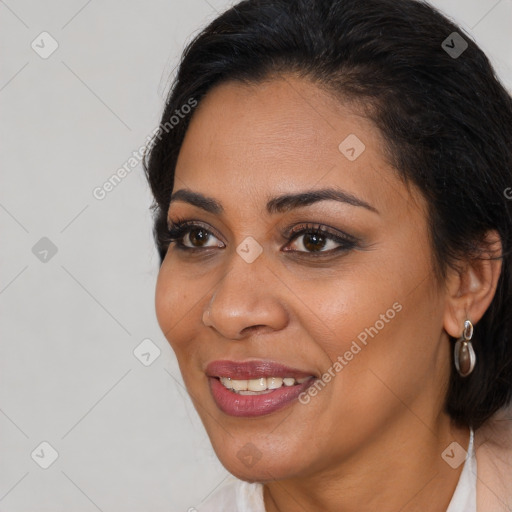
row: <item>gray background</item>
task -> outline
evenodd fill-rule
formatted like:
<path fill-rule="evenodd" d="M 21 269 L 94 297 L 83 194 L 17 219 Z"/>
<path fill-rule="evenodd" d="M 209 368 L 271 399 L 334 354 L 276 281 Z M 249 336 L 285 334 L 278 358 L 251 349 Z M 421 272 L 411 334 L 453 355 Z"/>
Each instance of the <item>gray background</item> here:
<path fill-rule="evenodd" d="M 0 37 L 3 50 L 0 83 L 2 185 L 0 189 L 0 224 L 2 236 L 0 275 L 1 338 L 0 359 L 0 512 L 186 511 L 200 503 L 227 475 L 215 456 L 183 386 L 172 351 L 160 331 L 154 313 L 154 287 L 159 264 L 151 234 L 150 195 L 139 164 L 100 201 L 92 193 L 130 159 L 158 124 L 170 77 L 187 40 L 229 4 L 223 0 L 71 1 L 0 0 Z M 468 30 L 487 53 L 510 90 L 512 83 L 512 0 L 452 0 L 433 2 Z M 33 40 L 39 52 L 49 52 L 52 43 L 44 30 L 58 43 L 57 51 L 43 59 L 31 46 Z M 48 442 L 59 455 L 52 463 L 52 449 L 40 443 Z"/>

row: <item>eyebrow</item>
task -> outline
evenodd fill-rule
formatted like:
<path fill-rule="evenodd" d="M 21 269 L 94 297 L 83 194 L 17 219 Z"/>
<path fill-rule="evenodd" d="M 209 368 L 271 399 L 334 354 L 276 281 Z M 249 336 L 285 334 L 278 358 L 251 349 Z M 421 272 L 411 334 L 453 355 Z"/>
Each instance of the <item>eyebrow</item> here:
<path fill-rule="evenodd" d="M 287 194 L 275 197 L 269 200 L 266 205 L 266 210 L 270 214 L 287 212 L 293 209 L 308 206 L 317 202 L 328 200 L 336 201 L 363 208 L 378 214 L 378 210 L 365 201 L 343 190 L 331 188 L 311 190 L 293 194 Z M 220 214 L 224 212 L 224 209 L 220 203 L 212 198 L 188 189 L 180 189 L 171 195 L 170 203 L 177 202 L 185 202 L 202 209 L 213 214 Z"/>

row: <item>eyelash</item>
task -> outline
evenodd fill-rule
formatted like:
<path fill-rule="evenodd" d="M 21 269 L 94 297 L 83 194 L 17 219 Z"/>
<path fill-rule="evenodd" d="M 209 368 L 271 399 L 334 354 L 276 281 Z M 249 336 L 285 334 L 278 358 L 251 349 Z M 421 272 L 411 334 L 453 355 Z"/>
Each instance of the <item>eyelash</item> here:
<path fill-rule="evenodd" d="M 320 235 L 328 240 L 335 242 L 341 246 L 325 251 L 307 251 L 291 250 L 285 251 L 316 257 L 328 256 L 340 251 L 348 251 L 354 248 L 358 245 L 358 240 L 354 237 L 344 234 L 334 233 L 328 229 L 321 225 L 304 223 L 294 227 L 286 229 L 283 233 L 284 238 L 289 239 L 288 243 L 294 241 L 303 235 L 307 234 Z M 175 241 L 176 249 L 193 253 L 215 248 L 215 247 L 189 247 L 183 244 L 183 239 L 193 228 L 201 228 L 208 234 L 218 238 L 214 233 L 203 224 L 199 222 L 181 219 L 177 219 L 164 235 L 164 240 L 162 240 L 167 246 Z"/>
<path fill-rule="evenodd" d="M 213 232 L 200 222 L 183 220 L 184 219 L 177 219 L 168 230 L 165 234 L 163 241 L 168 244 L 176 242 L 176 249 L 193 252 L 202 251 L 206 249 L 211 249 L 212 247 L 203 248 L 199 247 L 194 248 L 188 247 L 183 244 L 183 237 L 187 234 L 194 228 L 201 228 L 210 235 L 216 236 Z"/>
<path fill-rule="evenodd" d="M 306 251 L 290 250 L 285 252 L 292 252 L 300 254 L 312 255 L 314 257 L 328 256 L 341 251 L 349 251 L 357 246 L 357 239 L 346 234 L 335 233 L 324 226 L 316 224 L 305 223 L 286 230 L 283 234 L 284 238 L 289 238 L 289 242 L 295 241 L 303 235 L 307 234 L 314 235 L 319 235 L 323 237 L 328 241 L 333 241 L 339 245 L 338 247 L 325 251 Z"/>

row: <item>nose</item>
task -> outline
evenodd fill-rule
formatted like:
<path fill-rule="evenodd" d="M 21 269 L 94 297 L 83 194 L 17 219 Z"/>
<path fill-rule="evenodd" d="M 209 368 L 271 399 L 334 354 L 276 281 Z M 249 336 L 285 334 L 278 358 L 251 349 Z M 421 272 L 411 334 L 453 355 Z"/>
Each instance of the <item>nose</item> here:
<path fill-rule="evenodd" d="M 284 297 L 277 290 L 286 288 L 276 275 L 265 265 L 262 255 L 253 263 L 247 263 L 235 253 L 232 261 L 224 276 L 212 290 L 212 295 L 203 312 L 202 318 L 204 325 L 215 330 L 226 339 L 239 340 L 258 332 L 271 332 L 282 329 L 288 324 L 288 313 L 283 302 Z"/>

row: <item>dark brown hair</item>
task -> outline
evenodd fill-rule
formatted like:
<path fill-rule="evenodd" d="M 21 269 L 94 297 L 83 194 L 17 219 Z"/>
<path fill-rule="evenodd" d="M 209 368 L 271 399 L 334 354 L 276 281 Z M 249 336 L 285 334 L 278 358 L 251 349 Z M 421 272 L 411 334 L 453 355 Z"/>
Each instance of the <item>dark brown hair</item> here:
<path fill-rule="evenodd" d="M 479 257 L 475 251 L 488 230 L 495 229 L 500 234 L 503 246 L 503 266 L 496 294 L 488 310 L 475 328 L 473 343 L 477 357 L 475 371 L 463 380 L 453 369 L 446 398 L 446 409 L 456 423 L 477 428 L 496 411 L 510 401 L 512 393 L 511 243 L 512 205 L 505 192 L 512 184 L 512 99 L 497 78 L 487 57 L 465 32 L 425 2 L 410 0 L 246 0 L 226 11 L 201 32 L 185 50 L 162 117 L 162 125 L 173 126 L 156 137 L 145 159 L 145 170 L 154 196 L 155 236 L 161 262 L 167 249 L 167 212 L 174 183 L 175 165 L 192 113 L 175 123 L 176 112 L 191 101 L 198 102 L 217 84 L 231 79 L 255 84 L 278 73 L 293 72 L 335 92 L 339 97 L 359 100 L 369 105 L 368 116 L 380 129 L 385 139 L 390 162 L 405 182 L 412 182 L 429 202 L 429 225 L 436 273 L 442 282 L 448 266 L 470 257 Z"/>

